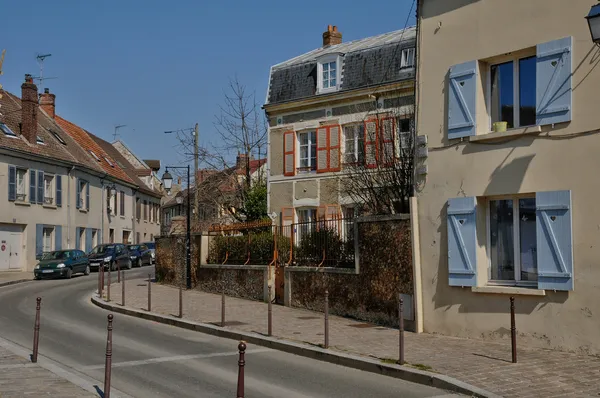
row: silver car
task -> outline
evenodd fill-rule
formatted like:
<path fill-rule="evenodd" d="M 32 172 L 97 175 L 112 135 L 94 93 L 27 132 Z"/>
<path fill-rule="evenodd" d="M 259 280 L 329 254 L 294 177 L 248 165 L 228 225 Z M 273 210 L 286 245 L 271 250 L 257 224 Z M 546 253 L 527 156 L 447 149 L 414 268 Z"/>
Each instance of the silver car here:
<path fill-rule="evenodd" d="M 156 245 L 155 242 L 145 242 L 147 243 L 143 243 L 143 245 L 147 246 L 151 254 L 150 266 L 156 263 L 155 254 L 155 249 Z"/>

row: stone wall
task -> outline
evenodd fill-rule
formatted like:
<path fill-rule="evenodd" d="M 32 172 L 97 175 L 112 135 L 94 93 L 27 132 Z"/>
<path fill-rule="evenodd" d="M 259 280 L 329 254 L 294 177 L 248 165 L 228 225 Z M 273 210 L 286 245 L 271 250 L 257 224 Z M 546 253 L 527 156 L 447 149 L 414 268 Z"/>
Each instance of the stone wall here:
<path fill-rule="evenodd" d="M 196 288 L 203 291 L 214 293 L 221 293 L 224 288 L 226 295 L 248 299 L 264 301 L 265 297 L 265 293 L 264 288 L 267 275 L 267 266 L 234 266 L 224 265 L 222 266 L 202 266 L 197 270 L 198 280 L 199 282 Z"/>
<path fill-rule="evenodd" d="M 290 284 L 289 291 L 291 305 L 318 311 L 323 311 L 325 289 L 329 291 L 329 300 L 330 312 L 337 315 L 350 317 L 387 326 L 398 326 L 398 293 L 413 295 L 413 276 L 410 229 L 410 223 L 408 219 L 396 220 L 359 223 L 359 264 L 358 273 L 345 270 L 327 269 L 286 269 L 286 283 Z M 407 322 L 407 328 L 413 328 L 412 322 Z"/>

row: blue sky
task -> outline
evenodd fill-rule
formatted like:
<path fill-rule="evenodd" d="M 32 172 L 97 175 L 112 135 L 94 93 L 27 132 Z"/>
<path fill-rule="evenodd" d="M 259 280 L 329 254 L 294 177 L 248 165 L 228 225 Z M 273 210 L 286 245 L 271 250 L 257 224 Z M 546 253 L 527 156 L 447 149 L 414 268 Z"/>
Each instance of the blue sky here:
<path fill-rule="evenodd" d="M 305 0 L 301 2 L 267 1 L 121 0 L 85 1 L 76 0 L 38 1 L 0 0 L 0 48 L 7 51 L 0 81 L 5 89 L 18 95 L 25 72 L 39 76 L 39 67 L 35 57 L 39 54 L 51 53 L 44 63 L 44 77 L 59 77 L 43 82 L 56 96 L 56 113 L 107 140 L 111 140 L 115 124 L 127 124 L 126 128 L 120 130 L 121 137 L 140 157 L 160 159 L 163 164 L 181 164 L 171 135 L 165 135 L 162 131 L 190 127 L 199 122 L 201 143 L 219 143 L 213 123 L 230 77 L 236 76 L 250 91 L 254 91 L 260 103 L 264 103 L 270 66 L 321 46 L 321 34 L 328 24 L 337 25 L 346 41 L 402 29 L 413 0 L 392 0 L 376 12 L 365 9 L 365 1 L 328 2 Z M 414 24 L 414 11 L 408 25 Z"/>

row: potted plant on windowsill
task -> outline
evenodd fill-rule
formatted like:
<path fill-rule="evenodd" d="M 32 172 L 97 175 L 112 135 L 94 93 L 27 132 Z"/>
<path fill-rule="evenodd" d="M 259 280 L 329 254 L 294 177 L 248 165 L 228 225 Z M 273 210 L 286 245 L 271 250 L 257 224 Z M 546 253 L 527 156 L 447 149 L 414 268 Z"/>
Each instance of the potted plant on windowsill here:
<path fill-rule="evenodd" d="M 493 132 L 505 132 L 507 129 L 508 122 L 504 121 L 499 121 L 501 122 L 495 122 L 492 124 L 492 128 Z"/>

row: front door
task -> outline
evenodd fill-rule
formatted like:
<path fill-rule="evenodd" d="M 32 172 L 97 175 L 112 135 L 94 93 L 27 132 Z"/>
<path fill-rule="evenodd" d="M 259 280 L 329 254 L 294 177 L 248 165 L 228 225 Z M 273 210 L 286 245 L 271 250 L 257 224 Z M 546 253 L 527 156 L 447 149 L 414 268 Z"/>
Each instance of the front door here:
<path fill-rule="evenodd" d="M 10 243 L 9 269 L 18 269 L 22 268 L 21 260 L 22 246 L 22 234 L 19 232 L 11 232 L 9 237 Z"/>

